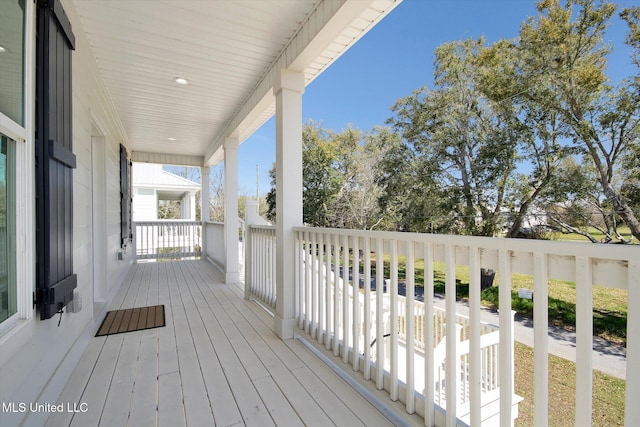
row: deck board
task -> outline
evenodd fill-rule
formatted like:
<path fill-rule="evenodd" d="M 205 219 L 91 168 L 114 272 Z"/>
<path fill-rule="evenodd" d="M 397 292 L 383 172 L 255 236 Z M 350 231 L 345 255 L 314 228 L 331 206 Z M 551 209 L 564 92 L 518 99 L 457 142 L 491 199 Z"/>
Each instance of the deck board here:
<path fill-rule="evenodd" d="M 139 363 L 135 375 L 129 411 L 130 419 L 129 424 L 133 426 L 150 424 L 155 426 L 158 385 L 158 329 L 141 331 L 140 346 L 138 357 Z"/>
<path fill-rule="evenodd" d="M 344 381 L 296 340 L 281 341 L 272 331 L 273 318 L 254 302 L 244 300 L 241 286 L 222 284 L 222 275 L 206 261 L 177 261 L 135 264 L 111 306 L 111 310 L 161 304 L 165 305 L 166 327 L 93 338 L 62 394 L 59 401 L 86 402 L 90 411 L 74 414 L 52 414 L 47 425 L 107 426 L 128 425 L 188 426 L 193 425 L 231 426 L 306 425 L 390 425 L 389 421 Z"/>

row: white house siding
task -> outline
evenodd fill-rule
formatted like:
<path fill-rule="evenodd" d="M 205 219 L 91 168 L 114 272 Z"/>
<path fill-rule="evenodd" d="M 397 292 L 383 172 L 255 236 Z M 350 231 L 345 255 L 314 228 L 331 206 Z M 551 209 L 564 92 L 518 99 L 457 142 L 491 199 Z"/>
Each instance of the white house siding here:
<path fill-rule="evenodd" d="M 63 314 L 58 328 L 59 316 L 40 322 L 38 312 L 32 312 L 31 319 L 24 319 L 0 337 L 0 369 L 2 373 L 0 384 L 0 400 L 17 404 L 34 402 L 56 404 L 60 392 L 101 318 L 102 313 L 93 310 L 93 262 L 106 264 L 107 280 L 107 302 L 113 297 L 124 279 L 132 263 L 132 250 L 127 250 L 124 260 L 118 260 L 117 253 L 120 248 L 120 217 L 119 144 L 127 140 L 115 115 L 72 2 L 63 0 L 62 3 L 71 22 L 76 39 L 76 49 L 73 53 L 73 123 L 74 147 L 77 163 L 74 175 L 74 268 L 78 281 L 77 293 L 81 296 L 82 308 L 80 312 Z M 103 133 L 105 145 L 106 196 L 106 259 L 93 260 L 92 213 L 92 165 L 91 148 L 92 122 Z M 15 425 L 26 420 L 25 425 L 42 425 L 48 413 L 27 413 L 0 413 L 0 423 L 3 427 Z M 32 250 L 18 251 L 18 262 L 34 266 L 36 261 Z M 26 287 L 34 288 L 34 275 L 30 275 Z M 27 144 L 33 144 L 33 135 L 27 135 Z M 28 200 L 28 193 L 17 196 Z M 32 104 L 26 108 L 33 108 L 33 99 L 27 99 Z M 36 236 L 33 229 L 27 235 Z M 34 2 L 26 2 L 31 8 Z M 28 202 L 19 200 L 19 204 Z"/>
<path fill-rule="evenodd" d="M 195 220 L 195 216 L 196 212 L 195 207 L 195 192 L 190 192 L 185 194 L 182 198 L 180 202 L 181 212 L 181 218 L 186 219 Z"/>
<path fill-rule="evenodd" d="M 134 188 L 133 205 L 133 221 L 141 221 L 158 220 L 158 203 L 156 191 L 150 188 Z"/>

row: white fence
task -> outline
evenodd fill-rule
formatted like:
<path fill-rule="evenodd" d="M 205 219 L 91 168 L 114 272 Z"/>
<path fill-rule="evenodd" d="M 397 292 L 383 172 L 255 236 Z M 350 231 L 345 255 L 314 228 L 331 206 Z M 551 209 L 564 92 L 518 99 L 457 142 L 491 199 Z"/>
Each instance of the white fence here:
<path fill-rule="evenodd" d="M 629 290 L 628 325 L 640 325 L 640 248 L 627 246 L 472 237 L 309 228 L 295 228 L 297 245 L 296 274 L 297 281 L 295 309 L 299 327 L 370 380 L 374 381 L 378 389 L 387 389 L 391 400 L 404 402 L 407 412 L 423 415 L 426 425 L 454 425 L 460 421 L 473 426 L 488 423 L 510 425 L 517 412 L 518 397 L 514 395 L 513 316 L 511 309 L 511 273 L 533 275 L 535 299 L 534 420 L 536 425 L 546 425 L 548 418 L 548 278 L 576 282 L 577 339 L 576 394 L 576 425 L 591 425 L 593 321 L 592 286 L 597 285 Z M 417 284 L 433 290 L 434 261 L 444 262 L 445 275 L 446 311 L 443 317 L 420 315 L 419 303 L 412 298 L 403 299 L 398 294 L 399 278 L 404 282 L 406 295 L 413 295 Z M 627 382 L 626 425 L 633 425 L 640 417 L 639 405 L 635 402 L 640 396 L 640 334 L 629 333 L 627 339 Z M 499 275 L 499 332 L 489 332 L 480 320 L 480 267 L 496 270 Z M 456 325 L 456 268 L 459 264 L 469 267 L 469 317 L 464 326 L 445 329 L 442 341 L 432 332 L 442 325 Z M 417 283 L 415 277 L 415 263 L 424 263 L 424 279 Z M 384 269 L 389 273 L 388 310 L 383 291 Z M 486 395 L 493 390 L 497 395 L 499 404 L 487 405 Z M 424 292 L 424 307 L 433 307 L 433 294 Z M 423 370 L 418 369 L 415 354 L 424 351 Z M 416 378 L 422 372 L 426 386 L 421 394 Z M 439 356 L 445 360 L 441 371 L 436 367 Z M 376 260 L 384 260 L 384 268 L 377 268 Z M 438 404 L 444 405 L 445 412 L 435 411 Z M 400 324 L 403 328 L 390 328 L 390 324 Z M 374 276 L 376 290 L 371 290 Z"/>
<path fill-rule="evenodd" d="M 153 221 L 133 222 L 134 233 L 135 255 L 137 259 L 177 259 L 193 257 L 200 257 L 202 249 L 202 227 L 200 222 L 184 220 L 175 220 L 171 221 Z"/>

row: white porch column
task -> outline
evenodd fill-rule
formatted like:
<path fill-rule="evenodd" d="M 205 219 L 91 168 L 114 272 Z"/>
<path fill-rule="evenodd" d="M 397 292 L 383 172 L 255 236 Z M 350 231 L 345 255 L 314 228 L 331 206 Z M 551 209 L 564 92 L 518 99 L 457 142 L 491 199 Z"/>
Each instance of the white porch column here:
<path fill-rule="evenodd" d="M 209 166 L 200 167 L 201 179 L 201 190 L 200 205 L 201 211 L 202 235 L 201 242 L 203 259 L 205 259 L 207 253 L 206 230 L 206 224 L 210 219 L 210 188 L 209 184 L 210 170 Z"/>
<path fill-rule="evenodd" d="M 304 73 L 282 69 L 274 85 L 274 93 L 276 97 L 276 260 L 276 301 L 275 332 L 282 339 L 293 338 L 295 309 L 294 305 L 295 289 L 295 243 L 293 227 L 303 225 L 302 180 L 302 94 L 304 90 Z"/>
<path fill-rule="evenodd" d="M 239 251 L 238 240 L 238 230 L 239 226 L 238 217 L 238 167 L 237 154 L 239 143 L 239 138 L 229 138 L 225 139 L 224 148 L 224 177 L 225 211 L 224 219 L 225 221 L 225 248 L 226 252 L 225 279 L 226 284 L 240 282 L 238 251 Z"/>
<path fill-rule="evenodd" d="M 206 222 L 210 220 L 210 187 L 209 183 L 210 175 L 210 169 L 208 166 L 200 167 L 201 175 L 201 196 L 200 200 L 201 208 L 201 221 Z"/>

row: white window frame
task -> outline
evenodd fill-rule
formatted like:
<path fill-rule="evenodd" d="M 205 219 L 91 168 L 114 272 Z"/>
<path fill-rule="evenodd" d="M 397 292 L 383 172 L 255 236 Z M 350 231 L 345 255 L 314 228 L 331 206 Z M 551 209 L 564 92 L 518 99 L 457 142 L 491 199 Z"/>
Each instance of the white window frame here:
<path fill-rule="evenodd" d="M 33 1 L 27 0 L 25 4 L 24 49 L 24 126 L 20 125 L 0 112 L 0 132 L 15 141 L 15 162 L 13 182 L 15 183 L 15 261 L 17 312 L 0 324 L 0 345 L 6 344 L 11 336 L 24 327 L 33 319 L 33 294 L 35 283 L 35 171 L 35 70 L 35 43 L 36 25 L 35 5 Z M 5 347 L 9 354 L 10 349 Z"/>

